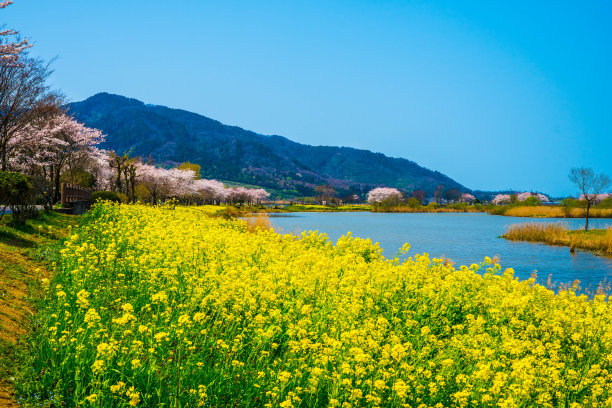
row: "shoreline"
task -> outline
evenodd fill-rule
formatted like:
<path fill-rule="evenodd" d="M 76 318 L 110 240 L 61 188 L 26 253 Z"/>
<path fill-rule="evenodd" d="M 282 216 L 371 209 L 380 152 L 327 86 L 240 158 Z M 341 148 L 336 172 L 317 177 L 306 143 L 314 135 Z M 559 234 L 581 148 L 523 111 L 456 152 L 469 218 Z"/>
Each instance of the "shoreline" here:
<path fill-rule="evenodd" d="M 534 222 L 510 225 L 500 237 L 510 241 L 520 241 L 525 242 L 540 243 L 552 246 L 561 246 L 568 247 L 570 252 L 573 253 L 578 249 L 592 252 L 599 256 L 603 256 L 612 257 L 612 228 L 602 229 L 591 229 L 587 231 L 581 230 L 568 230 L 566 225 L 559 223 L 551 223 L 545 224 Z"/>
<path fill-rule="evenodd" d="M 352 205 L 344 206 L 302 205 L 290 205 L 286 207 L 269 208 L 239 207 L 228 206 L 219 208 L 219 210 L 240 216 L 247 214 L 256 214 L 267 213 L 271 214 L 280 213 L 325 212 L 360 212 L 383 213 L 404 213 L 408 214 L 419 213 L 481 213 L 485 214 L 516 218 L 537 218 L 574 219 L 586 218 L 583 209 L 573 209 L 569 212 L 564 211 L 562 207 L 547 207 L 539 206 L 535 207 L 487 208 L 473 208 L 469 205 L 464 208 L 450 208 L 446 207 L 430 208 L 424 206 L 420 208 L 405 207 L 401 206 L 385 208 L 377 208 L 365 205 L 361 206 Z M 589 218 L 596 219 L 612 219 L 612 209 L 592 209 Z"/>

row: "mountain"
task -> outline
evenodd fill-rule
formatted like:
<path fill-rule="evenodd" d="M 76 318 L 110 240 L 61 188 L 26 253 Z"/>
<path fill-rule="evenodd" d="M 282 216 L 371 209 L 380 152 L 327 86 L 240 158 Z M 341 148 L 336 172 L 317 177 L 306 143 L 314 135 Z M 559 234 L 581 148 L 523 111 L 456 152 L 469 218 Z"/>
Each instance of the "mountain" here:
<path fill-rule="evenodd" d="M 158 165 L 171 166 L 187 161 L 201 165 L 202 177 L 261 186 L 275 191 L 279 196 L 312 196 L 316 185 L 330 184 L 342 195 L 355 193 L 361 196 L 372 188 L 378 186 L 394 187 L 407 191 L 423 189 L 431 196 L 438 185 L 442 184 L 446 188 L 466 189 L 454 180 L 439 172 L 426 169 L 409 160 L 389 157 L 379 153 L 347 147 L 313 146 L 297 143 L 281 136 L 266 136 L 234 126 L 229 126 L 207 117 L 183 110 L 146 104 L 138 100 L 106 93 L 99 93 L 83 101 L 68 104 L 69 113 L 88 126 L 98 128 L 106 134 L 106 140 L 102 147 L 112 149 L 121 154 L 131 150 L 131 155 L 154 159 Z"/>

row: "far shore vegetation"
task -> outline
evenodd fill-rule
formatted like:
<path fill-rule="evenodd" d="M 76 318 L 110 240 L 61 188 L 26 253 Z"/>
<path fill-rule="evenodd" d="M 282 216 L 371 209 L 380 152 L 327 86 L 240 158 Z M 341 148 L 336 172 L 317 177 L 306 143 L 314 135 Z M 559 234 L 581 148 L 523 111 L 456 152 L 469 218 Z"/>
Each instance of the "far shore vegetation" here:
<path fill-rule="evenodd" d="M 511 225 L 507 227 L 502 237 L 509 240 L 518 241 L 538 242 L 550 245 L 567 246 L 572 253 L 576 249 L 581 249 L 593 251 L 597 254 L 612 256 L 612 228 L 603 229 L 577 230 L 569 230 L 567 224 L 562 222 L 550 223 L 529 222 L 525 223 Z"/>
<path fill-rule="evenodd" d="M 475 203 L 460 202 L 439 204 L 435 202 L 424 204 L 413 198 L 408 199 L 371 204 L 343 204 L 333 203 L 319 204 L 303 203 L 298 199 L 294 201 L 264 205 L 243 205 L 209 206 L 237 217 L 250 213 L 281 213 L 304 212 L 352 212 L 411 213 L 485 213 L 513 217 L 540 218 L 584 218 L 586 213 L 586 206 L 582 200 L 566 199 L 555 205 L 544 205 L 536 200 L 530 200 L 523 202 L 511 202 L 507 204 Z M 607 198 L 590 208 L 589 218 L 612 218 L 612 198 Z"/>

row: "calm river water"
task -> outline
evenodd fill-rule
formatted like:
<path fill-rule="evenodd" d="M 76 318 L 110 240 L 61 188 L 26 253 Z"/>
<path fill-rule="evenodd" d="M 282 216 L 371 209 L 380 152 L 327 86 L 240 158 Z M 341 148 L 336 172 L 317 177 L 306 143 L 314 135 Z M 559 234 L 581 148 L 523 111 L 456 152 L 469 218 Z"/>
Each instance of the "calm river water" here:
<path fill-rule="evenodd" d="M 499 255 L 502 268 L 513 267 L 516 277 L 527 280 L 535 270 L 540 282 L 545 281 L 550 273 L 554 282 L 561 283 L 573 282 L 576 278 L 581 281 L 581 287 L 594 289 L 602 281 L 612 281 L 612 258 L 596 256 L 591 253 L 578 250 L 572 255 L 567 247 L 554 247 L 542 244 L 510 241 L 499 238 L 507 225 L 529 221 L 542 222 L 559 222 L 559 219 L 530 219 L 495 216 L 484 214 L 437 214 L 429 213 L 407 214 L 352 212 L 348 213 L 311 213 L 271 214 L 270 219 L 275 230 L 282 233 L 316 230 L 328 234 L 333 243 L 349 230 L 356 237 L 370 238 L 375 242 L 379 242 L 386 257 L 394 257 L 401 246 L 407 242 L 412 246 L 407 257 L 426 252 L 432 257 L 446 257 L 454 261 L 456 266 L 482 262 L 484 257 Z M 612 226 L 612 219 L 590 219 L 590 226 L 597 229 Z M 576 229 L 584 226 L 584 219 L 568 219 L 560 222 L 566 222 L 571 229 Z"/>

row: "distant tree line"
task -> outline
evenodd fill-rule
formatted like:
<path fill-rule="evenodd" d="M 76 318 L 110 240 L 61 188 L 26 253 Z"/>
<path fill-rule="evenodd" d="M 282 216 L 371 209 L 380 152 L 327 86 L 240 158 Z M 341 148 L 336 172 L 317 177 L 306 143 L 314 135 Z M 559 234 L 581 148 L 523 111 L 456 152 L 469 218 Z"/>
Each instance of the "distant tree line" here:
<path fill-rule="evenodd" d="M 60 183 L 76 184 L 96 190 L 110 191 L 124 201 L 139 201 L 155 203 L 171 198 L 178 198 L 187 203 L 216 203 L 255 204 L 267 199 L 269 195 L 265 190 L 240 187 L 226 188 L 220 181 L 200 179 L 200 166 L 185 162 L 177 168 L 167 169 L 155 166 L 151 161 L 144 162 L 141 158 L 131 157 L 129 152 L 121 154 L 99 148 L 105 137 L 100 130 L 88 127 L 74 119 L 64 107 L 66 102 L 60 92 L 52 89 L 47 81 L 52 71 L 43 60 L 31 57 L 28 53 L 29 44 L 27 40 L 20 40 L 17 32 L 10 30 L 0 31 L 0 218 L 9 207 L 14 218 L 21 220 L 36 213 L 36 204 L 49 211 L 60 199 Z M 0 9 L 7 7 L 12 2 L 0 2 Z"/>

